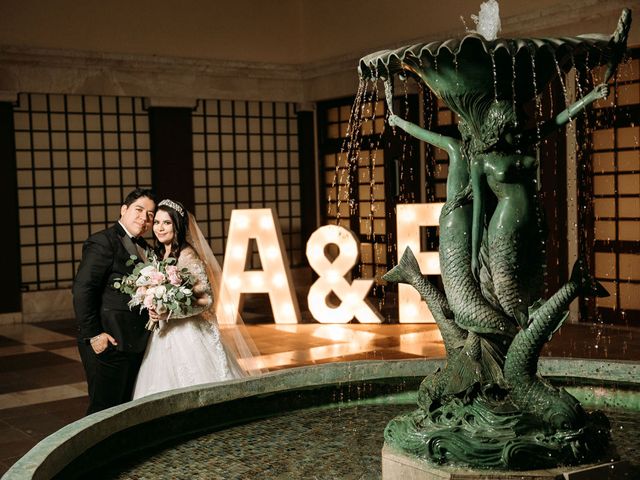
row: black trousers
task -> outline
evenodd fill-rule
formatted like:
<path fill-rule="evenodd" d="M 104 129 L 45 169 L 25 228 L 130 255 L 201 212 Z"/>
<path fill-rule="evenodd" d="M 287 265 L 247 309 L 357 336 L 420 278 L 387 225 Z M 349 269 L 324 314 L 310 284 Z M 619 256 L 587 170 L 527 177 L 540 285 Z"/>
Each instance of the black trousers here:
<path fill-rule="evenodd" d="M 78 345 L 87 380 L 90 403 L 87 411 L 87 415 L 131 400 L 136 378 L 143 358 L 143 352 L 136 353 L 119 351 L 111 345 L 102 353 L 96 355 L 91 346 L 79 340 Z"/>

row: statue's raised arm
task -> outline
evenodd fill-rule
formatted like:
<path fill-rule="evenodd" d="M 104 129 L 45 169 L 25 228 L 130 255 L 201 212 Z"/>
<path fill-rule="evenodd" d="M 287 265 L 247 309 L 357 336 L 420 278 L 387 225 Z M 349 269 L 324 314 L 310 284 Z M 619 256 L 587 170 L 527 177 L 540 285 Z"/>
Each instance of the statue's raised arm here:
<path fill-rule="evenodd" d="M 394 114 L 390 114 L 388 121 L 390 126 L 394 127 L 398 127 L 410 135 L 420 140 L 428 143 L 436 147 L 444 150 L 450 155 L 454 155 L 458 153 L 460 148 L 460 143 L 457 139 L 439 134 L 425 129 Z"/>
<path fill-rule="evenodd" d="M 454 198 L 469 185 L 469 181 L 468 166 L 462 155 L 461 146 L 461 141 L 455 138 L 446 136 L 423 128 L 392 113 L 388 116 L 388 122 L 390 126 L 399 128 L 415 138 L 430 144 L 447 152 L 449 159 L 449 169 L 447 179 L 447 199 L 450 200 Z"/>
<path fill-rule="evenodd" d="M 609 94 L 609 89 L 608 82 L 613 77 L 626 50 L 627 40 L 631 22 L 631 10 L 624 8 L 621 14 L 616 30 L 612 35 L 608 47 L 610 56 L 602 83 L 596 86 L 593 90 L 570 106 L 559 114 L 553 119 L 545 124 L 541 130 L 541 138 L 544 138 L 555 130 L 565 125 L 597 100 L 607 98 Z"/>
<path fill-rule="evenodd" d="M 540 130 L 541 138 L 544 138 L 566 124 L 581 113 L 594 102 L 608 97 L 610 90 L 609 85 L 605 83 L 601 83 L 586 95 L 581 98 L 572 104 L 560 113 L 554 118 L 545 123 Z"/>

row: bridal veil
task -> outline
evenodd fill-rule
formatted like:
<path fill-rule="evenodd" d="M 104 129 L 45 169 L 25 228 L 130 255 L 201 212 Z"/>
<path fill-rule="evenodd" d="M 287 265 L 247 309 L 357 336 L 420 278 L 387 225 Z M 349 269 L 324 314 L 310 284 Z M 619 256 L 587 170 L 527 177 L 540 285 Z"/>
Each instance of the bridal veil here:
<path fill-rule="evenodd" d="M 254 375 L 266 372 L 266 369 L 260 367 L 257 359 L 259 353 L 246 328 L 239 314 L 222 309 L 216 314 L 216 309 L 221 290 L 226 287 L 221 284 L 222 272 L 220 265 L 198 225 L 194 216 L 189 212 L 189 219 L 187 239 L 205 265 L 206 273 L 212 289 L 214 300 L 211 307 L 201 315 L 208 321 L 217 324 L 220 331 L 222 341 L 230 360 L 239 366 L 244 375 Z"/>

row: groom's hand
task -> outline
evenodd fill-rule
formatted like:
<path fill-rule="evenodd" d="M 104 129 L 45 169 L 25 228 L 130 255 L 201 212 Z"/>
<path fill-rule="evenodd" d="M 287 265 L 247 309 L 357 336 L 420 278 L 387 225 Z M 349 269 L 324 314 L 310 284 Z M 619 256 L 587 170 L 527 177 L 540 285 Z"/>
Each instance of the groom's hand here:
<path fill-rule="evenodd" d="M 115 346 L 117 345 L 117 341 L 111 336 L 105 332 L 104 332 L 92 338 L 90 342 L 92 348 L 96 354 L 100 354 L 108 347 L 109 343 Z"/>

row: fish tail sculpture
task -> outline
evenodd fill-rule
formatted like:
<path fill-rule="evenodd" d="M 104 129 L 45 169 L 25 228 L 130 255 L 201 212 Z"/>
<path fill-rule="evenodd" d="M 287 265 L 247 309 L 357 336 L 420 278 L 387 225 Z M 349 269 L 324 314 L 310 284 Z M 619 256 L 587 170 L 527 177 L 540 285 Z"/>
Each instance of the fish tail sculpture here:
<path fill-rule="evenodd" d="M 592 296 L 608 296 L 608 292 L 595 280 L 589 275 L 584 262 L 579 259 L 574 266 L 570 280 L 550 298 L 530 314 L 529 325 L 516 335 L 508 350 L 504 366 L 504 377 L 511 390 L 511 399 L 522 410 L 538 416 L 556 428 L 565 430 L 571 428 L 579 427 L 584 420 L 585 413 L 578 401 L 563 389 L 554 387 L 537 375 L 537 363 L 543 346 L 560 327 L 568 315 L 566 310 L 570 303 L 579 295 Z"/>
<path fill-rule="evenodd" d="M 467 336 L 467 332 L 458 326 L 453 319 L 453 314 L 446 299 L 445 295 L 434 286 L 422 273 L 416 258 L 411 249 L 407 246 L 398 264 L 384 275 L 383 279 L 390 282 L 401 283 L 410 285 L 417 290 L 421 297 L 428 305 L 440 329 L 447 353 L 447 355 L 453 354 L 465 340 Z"/>
<path fill-rule="evenodd" d="M 502 379 L 500 356 L 490 342 L 471 331 L 467 331 L 456 324 L 446 298 L 421 272 L 417 260 L 410 248 L 407 248 L 397 265 L 382 277 L 387 281 L 408 284 L 415 288 L 429 307 L 440 329 L 447 354 L 447 363 L 444 369 L 425 379 L 420 388 L 418 404 L 427 410 L 433 405 L 439 405 L 441 397 L 445 395 L 454 395 L 467 390 L 481 381 L 488 381 L 492 383 L 500 383 Z"/>

